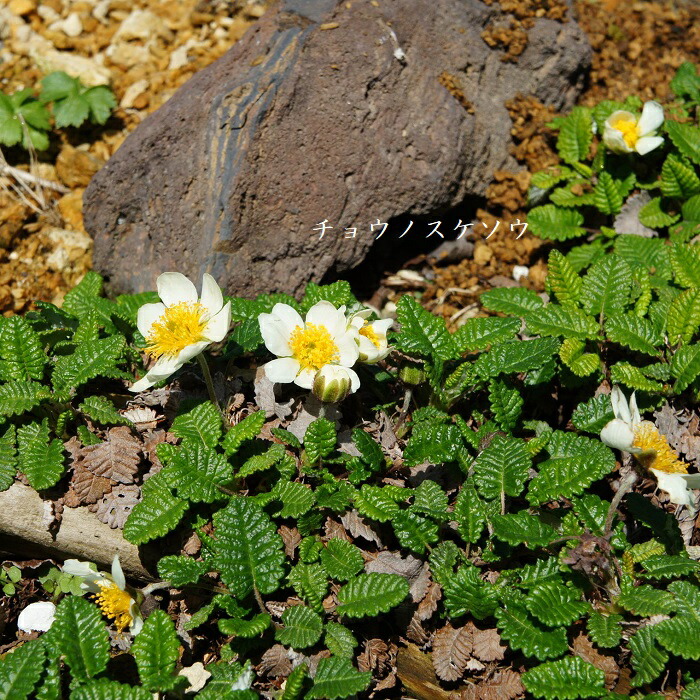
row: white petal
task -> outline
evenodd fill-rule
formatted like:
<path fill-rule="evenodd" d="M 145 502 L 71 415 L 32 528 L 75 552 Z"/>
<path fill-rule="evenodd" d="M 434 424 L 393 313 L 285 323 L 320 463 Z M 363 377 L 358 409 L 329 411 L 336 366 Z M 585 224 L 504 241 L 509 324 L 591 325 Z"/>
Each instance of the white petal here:
<path fill-rule="evenodd" d="M 62 568 L 62 571 L 71 575 L 81 577 L 92 576 L 96 573 L 95 569 L 90 566 L 90 563 L 81 561 L 74 559 L 69 559 L 64 561 Z"/>
<path fill-rule="evenodd" d="M 359 357 L 358 359 L 362 362 L 368 362 L 372 363 L 379 352 L 379 348 L 377 348 L 371 340 L 365 336 L 359 336 L 358 341 Z"/>
<path fill-rule="evenodd" d="M 137 603 L 132 598 L 132 602 L 130 606 L 130 612 L 133 621 L 130 627 L 130 633 L 134 636 L 138 635 L 143 628 L 144 622 L 142 617 Z"/>
<path fill-rule="evenodd" d="M 620 388 L 617 385 L 613 387 L 611 394 L 611 400 L 613 411 L 615 418 L 623 421 L 630 425 L 632 421 L 630 409 L 626 398 Z"/>
<path fill-rule="evenodd" d="M 224 339 L 228 332 L 231 324 L 231 304 L 229 300 L 225 306 L 218 311 L 215 315 L 210 318 L 204 330 L 204 334 L 211 342 L 220 342 Z"/>
<path fill-rule="evenodd" d="M 271 313 L 261 313 L 258 318 L 259 326 L 265 345 L 269 351 L 278 356 L 284 357 L 291 355 L 291 349 L 289 345 L 289 341 L 290 333 L 286 322 Z"/>
<path fill-rule="evenodd" d="M 129 390 L 136 393 L 146 390 L 158 382 L 167 378 L 181 367 L 184 362 L 178 362 L 176 358 L 171 358 L 161 357 L 154 365 L 142 378 L 130 386 Z"/>
<path fill-rule="evenodd" d="M 670 502 L 676 504 L 690 506 L 693 504 L 692 495 L 689 490 L 687 481 L 682 474 L 671 474 L 655 469 L 649 469 L 656 477 L 658 488 L 668 493 Z"/>
<path fill-rule="evenodd" d="M 289 383 L 294 381 L 299 372 L 300 366 L 298 361 L 290 357 L 276 359 L 264 365 L 266 377 L 273 383 Z"/>
<path fill-rule="evenodd" d="M 619 419 L 615 419 L 606 424 L 599 435 L 602 442 L 610 447 L 623 451 L 631 452 L 635 451 L 632 445 L 634 441 L 634 434 L 628 423 Z"/>
<path fill-rule="evenodd" d="M 688 485 L 689 489 L 700 489 L 700 474 L 686 474 L 682 476 Z"/>
<path fill-rule="evenodd" d="M 18 629 L 24 632 L 40 631 L 44 632 L 49 630 L 54 621 L 56 606 L 51 602 L 44 601 L 33 603 L 27 606 L 20 612 L 17 622 Z"/>
<path fill-rule="evenodd" d="M 346 331 L 347 322 L 343 313 L 338 310 L 333 304 L 327 301 L 320 301 L 310 308 L 307 313 L 305 322 L 323 326 L 330 332 L 333 337 Z"/>
<path fill-rule="evenodd" d="M 657 101 L 648 101 L 644 104 L 641 116 L 637 124 L 640 136 L 644 136 L 653 132 L 663 124 L 664 120 L 664 112 L 662 107 Z"/>
<path fill-rule="evenodd" d="M 307 389 L 312 389 L 314 379 L 316 374 L 316 370 L 310 369 L 304 369 L 299 372 L 295 379 L 294 383 L 302 388 Z"/>
<path fill-rule="evenodd" d="M 171 306 L 183 302 L 197 303 L 198 299 L 198 295 L 194 284 L 186 277 L 182 274 L 177 272 L 168 272 L 160 275 L 157 280 L 157 287 L 158 293 L 161 299 L 166 306 Z"/>
<path fill-rule="evenodd" d="M 346 334 L 335 340 L 339 351 L 339 358 L 337 363 L 346 367 L 352 367 L 357 361 L 359 357 L 359 350 L 358 345 L 352 335 Z"/>
<path fill-rule="evenodd" d="M 636 398 L 636 392 L 633 392 L 629 402 L 629 407 L 631 422 L 631 426 L 635 427 L 642 422 L 641 416 L 637 405 Z"/>
<path fill-rule="evenodd" d="M 187 362 L 201 353 L 207 346 L 211 344 L 209 341 L 200 341 L 184 347 L 174 360 L 177 365 L 176 370 Z"/>
<path fill-rule="evenodd" d="M 351 386 L 350 393 L 356 392 L 360 385 L 360 381 L 359 377 L 356 372 L 352 369 L 346 367 L 346 370 L 351 380 Z"/>
<path fill-rule="evenodd" d="M 386 338 L 386 334 L 393 324 L 393 319 L 381 319 L 376 321 L 375 321 L 370 324 L 375 333 L 382 338 Z"/>
<path fill-rule="evenodd" d="M 200 304 L 206 308 L 212 316 L 220 311 L 224 303 L 222 291 L 213 277 L 209 273 L 204 273 L 202 281 L 202 287 L 201 296 L 199 300 Z"/>
<path fill-rule="evenodd" d="M 162 316 L 165 310 L 165 305 L 161 303 L 150 303 L 142 306 L 138 309 L 137 316 L 137 326 L 139 331 L 144 338 L 149 337 L 152 325 Z"/>
<path fill-rule="evenodd" d="M 624 139 L 623 134 L 618 130 L 608 126 L 606 121 L 606 124 L 603 136 L 603 142 L 608 148 L 610 150 L 616 153 L 631 153 L 632 149 L 627 144 Z"/>
<path fill-rule="evenodd" d="M 115 553 L 112 563 L 111 572 L 112 578 L 114 582 L 121 590 L 124 590 L 126 586 L 126 582 L 124 574 L 119 561 L 119 555 Z"/>
<path fill-rule="evenodd" d="M 304 326 L 304 321 L 298 312 L 290 305 L 282 303 L 278 303 L 274 305 L 271 313 L 282 322 L 282 326 L 285 330 L 287 338 L 296 328 Z"/>
<path fill-rule="evenodd" d="M 662 145 L 664 141 L 663 137 L 655 136 L 645 136 L 638 139 L 635 147 L 637 152 L 641 155 L 644 155 Z"/>

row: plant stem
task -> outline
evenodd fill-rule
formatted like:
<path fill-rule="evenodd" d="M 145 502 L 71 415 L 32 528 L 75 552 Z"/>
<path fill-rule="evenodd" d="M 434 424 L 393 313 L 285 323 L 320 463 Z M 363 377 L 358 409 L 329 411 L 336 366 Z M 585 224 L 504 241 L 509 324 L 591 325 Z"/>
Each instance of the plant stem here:
<path fill-rule="evenodd" d="M 205 380 L 210 400 L 219 410 L 221 410 L 216 395 L 210 370 L 207 362 L 202 353 L 200 353 L 197 357 Z"/>
<path fill-rule="evenodd" d="M 636 471 L 632 470 L 628 475 L 624 477 L 620 483 L 619 487 L 612 500 L 607 515 L 604 528 L 603 536 L 608 537 L 612 530 L 613 519 L 623 497 L 631 491 L 638 478 Z"/>

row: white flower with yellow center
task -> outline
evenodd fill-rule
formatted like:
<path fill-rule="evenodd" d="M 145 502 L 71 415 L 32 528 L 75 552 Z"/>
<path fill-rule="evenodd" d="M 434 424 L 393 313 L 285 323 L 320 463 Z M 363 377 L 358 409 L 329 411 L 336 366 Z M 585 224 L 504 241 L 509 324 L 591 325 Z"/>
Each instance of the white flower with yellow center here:
<path fill-rule="evenodd" d="M 664 123 L 664 114 L 663 109 L 659 103 L 654 101 L 649 101 L 644 104 L 641 116 L 637 118 L 633 113 L 625 110 L 619 110 L 612 113 L 605 122 L 604 126 L 603 141 L 610 150 L 619 154 L 636 152 L 640 155 L 644 155 L 662 144 L 664 139 L 656 134 L 656 130 Z"/>
<path fill-rule="evenodd" d="M 304 389 L 311 389 L 317 372 L 328 365 L 338 365 L 346 370 L 351 382 L 350 393 L 356 391 L 360 384 L 358 375 L 351 369 L 359 357 L 355 329 L 348 328 L 344 305 L 338 309 L 327 301 L 320 301 L 310 308 L 304 320 L 293 307 L 282 303 L 276 303 L 271 312 L 259 314 L 259 322 L 261 333 L 267 348 L 279 358 L 265 364 L 265 372 L 270 382 L 285 383 L 293 382 Z"/>
<path fill-rule="evenodd" d="M 93 594 L 93 599 L 104 615 L 112 619 L 118 632 L 121 633 L 127 626 L 132 635 L 138 634 L 143 626 L 143 620 L 137 602 L 127 589 L 125 577 L 120 564 L 118 555 L 115 555 L 112 563 L 111 574 L 95 571 L 90 563 L 71 559 L 65 561 L 62 568 L 63 572 L 82 578 L 81 588 Z"/>
<path fill-rule="evenodd" d="M 615 418 L 604 426 L 599 437 L 606 445 L 632 454 L 640 464 L 649 470 L 654 476 L 660 489 L 667 492 L 672 503 L 693 507 L 693 499 L 689 489 L 700 489 L 700 474 L 687 475 L 687 466 L 678 456 L 652 422 L 642 420 L 633 393 L 628 403 L 619 387 L 615 386 L 610 395 Z"/>
<path fill-rule="evenodd" d="M 228 332 L 231 321 L 230 301 L 224 304 L 222 292 L 212 276 L 206 273 L 203 276 L 201 297 L 199 298 L 194 284 L 181 273 L 169 272 L 159 275 L 157 282 L 157 289 L 162 302 L 146 304 L 139 308 L 137 318 L 137 327 L 146 340 L 146 352 L 157 361 L 146 375 L 129 387 L 132 392 L 139 392 L 168 377 L 214 342 L 221 342 Z"/>
<path fill-rule="evenodd" d="M 372 314 L 372 310 L 366 309 L 353 314 L 349 319 L 348 325 L 357 331 L 356 339 L 359 351 L 359 360 L 364 363 L 373 364 L 383 359 L 388 355 L 390 350 L 387 339 L 387 333 L 393 323 L 393 319 L 383 319 L 371 322 L 366 319 Z"/>

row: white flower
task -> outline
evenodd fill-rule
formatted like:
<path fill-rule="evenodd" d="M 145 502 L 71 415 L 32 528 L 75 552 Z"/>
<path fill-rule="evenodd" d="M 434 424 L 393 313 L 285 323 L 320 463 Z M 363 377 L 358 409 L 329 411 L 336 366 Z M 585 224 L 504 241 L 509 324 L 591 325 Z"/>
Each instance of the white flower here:
<path fill-rule="evenodd" d="M 383 319 L 371 322 L 366 320 L 371 314 L 372 310 L 368 309 L 353 314 L 348 321 L 348 327 L 357 330 L 356 340 L 358 344 L 360 361 L 370 364 L 375 363 L 385 358 L 390 350 L 387 339 L 387 332 L 393 323 L 393 319 Z"/>
<path fill-rule="evenodd" d="M 355 392 L 359 386 L 359 377 L 351 368 L 359 358 L 355 329 L 348 329 L 344 306 L 337 310 L 329 301 L 320 301 L 309 309 L 304 320 L 291 305 L 276 303 L 271 313 L 262 313 L 259 317 L 260 330 L 266 346 L 278 358 L 264 365 L 266 375 L 271 382 L 284 383 L 293 382 L 304 389 L 311 389 L 317 372 L 328 365 L 337 365 L 344 368 L 351 380 L 351 392 Z"/>
<path fill-rule="evenodd" d="M 315 375 L 312 388 L 314 394 L 320 401 L 328 403 L 336 403 L 342 401 L 349 394 L 352 387 L 352 380 L 347 368 L 337 365 L 326 365 L 319 370 Z"/>
<path fill-rule="evenodd" d="M 221 290 L 211 275 L 205 273 L 203 277 L 201 297 L 198 298 L 197 291 L 193 283 L 181 273 L 168 272 L 160 275 L 157 281 L 157 289 L 162 302 L 145 304 L 138 310 L 137 325 L 147 344 L 146 351 L 157 361 L 144 377 L 129 387 L 132 392 L 143 391 L 159 381 L 168 377 L 214 342 L 221 342 L 228 332 L 231 321 L 230 301 L 224 304 Z"/>
<path fill-rule="evenodd" d="M 81 588 L 93 594 L 96 603 L 104 615 L 113 619 L 118 632 L 122 632 L 128 625 L 131 635 L 139 634 L 143 626 L 143 621 L 137 601 L 132 596 L 127 589 L 125 577 L 117 553 L 112 562 L 111 574 L 96 571 L 89 562 L 84 562 L 73 559 L 66 560 L 62 568 L 63 572 L 82 578 Z"/>
<path fill-rule="evenodd" d="M 654 423 L 642 420 L 633 393 L 628 403 L 619 387 L 614 386 L 611 395 L 611 401 L 615 418 L 604 426 L 599 437 L 606 445 L 634 455 L 638 462 L 648 469 L 656 479 L 658 488 L 668 493 L 670 502 L 693 507 L 694 502 L 689 489 L 700 489 L 700 474 L 687 475 L 687 466 L 670 447 L 665 437 L 660 434 Z"/>
<path fill-rule="evenodd" d="M 56 606 L 51 602 L 43 601 L 29 604 L 20 612 L 17 622 L 18 629 L 24 632 L 40 631 L 44 632 L 49 630 L 54 621 L 56 609 Z"/>
<path fill-rule="evenodd" d="M 603 141 L 610 150 L 616 153 L 629 153 L 636 152 L 640 155 L 644 155 L 662 144 L 664 139 L 656 135 L 656 130 L 663 124 L 664 118 L 663 109 L 659 103 L 654 101 L 647 101 L 644 105 L 640 119 L 627 110 L 619 110 L 612 113 L 605 122 L 604 126 Z"/>

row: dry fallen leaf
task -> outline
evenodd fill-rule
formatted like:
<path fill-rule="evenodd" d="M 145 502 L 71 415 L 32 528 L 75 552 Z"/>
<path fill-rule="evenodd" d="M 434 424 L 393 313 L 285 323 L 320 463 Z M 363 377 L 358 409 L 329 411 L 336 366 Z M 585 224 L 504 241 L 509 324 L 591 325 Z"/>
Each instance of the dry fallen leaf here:
<path fill-rule="evenodd" d="M 380 537 L 363 518 L 359 515 L 358 510 L 354 510 L 345 512 L 341 517 L 341 521 L 346 530 L 355 538 L 361 537 L 370 542 L 374 542 L 378 547 L 382 547 L 382 543 Z"/>
<path fill-rule="evenodd" d="M 604 672 L 605 676 L 605 685 L 608 690 L 612 690 L 616 685 L 620 670 L 617 664 L 612 656 L 601 654 L 593 645 L 593 644 L 586 634 L 581 633 L 573 640 L 573 650 L 576 655 Z"/>
<path fill-rule="evenodd" d="M 259 671 L 273 677 L 288 676 L 292 670 L 292 666 L 287 649 L 280 644 L 275 644 L 262 655 L 258 668 Z"/>
<path fill-rule="evenodd" d="M 467 627 L 454 629 L 449 623 L 437 632 L 433 642 L 432 657 L 433 665 L 438 676 L 445 681 L 456 681 L 463 675 L 472 652 L 473 638 L 472 631 Z"/>
<path fill-rule="evenodd" d="M 96 445 L 86 446 L 81 449 L 80 454 L 81 464 L 97 475 L 125 484 L 133 483 L 133 478 L 138 468 L 141 456 L 142 445 L 140 441 L 133 436 L 129 427 L 122 426 L 113 428 L 108 431 L 106 440 Z"/>
<path fill-rule="evenodd" d="M 482 661 L 487 662 L 497 661 L 503 659 L 507 647 L 500 645 L 501 639 L 497 629 L 480 630 L 474 626 L 473 633 L 473 654 Z"/>
<path fill-rule="evenodd" d="M 110 479 L 100 476 L 98 476 L 83 465 L 82 461 L 74 462 L 73 469 L 74 473 L 71 479 L 71 484 L 82 504 L 91 504 L 95 503 L 111 490 L 112 486 Z"/>
<path fill-rule="evenodd" d="M 489 681 L 482 683 L 477 686 L 479 700 L 512 700 L 524 694 L 525 690 L 520 679 L 520 674 L 510 669 L 506 669 L 495 674 Z"/>
<path fill-rule="evenodd" d="M 122 529 L 129 515 L 140 499 L 140 488 L 136 485 L 119 485 L 114 488 L 98 505 L 96 512 L 98 519 L 107 524 L 113 529 L 118 528 Z"/>

